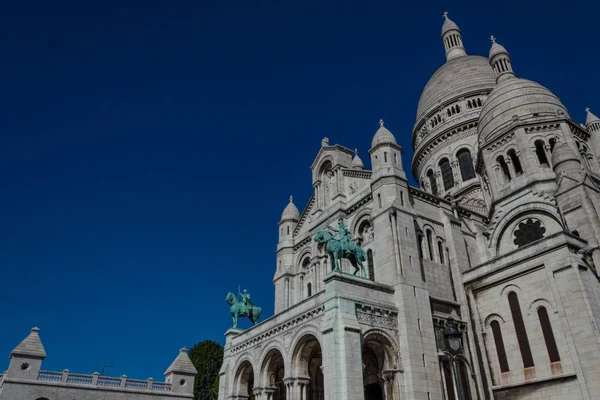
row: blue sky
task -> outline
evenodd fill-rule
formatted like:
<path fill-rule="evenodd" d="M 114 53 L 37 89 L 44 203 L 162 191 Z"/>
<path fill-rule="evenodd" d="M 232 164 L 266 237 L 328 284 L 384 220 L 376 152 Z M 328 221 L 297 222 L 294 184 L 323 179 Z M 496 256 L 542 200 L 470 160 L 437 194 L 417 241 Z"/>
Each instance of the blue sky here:
<path fill-rule="evenodd" d="M 404 148 L 404 168 L 409 171 L 412 152 L 410 139 L 418 98 L 430 75 L 445 61 L 440 35 L 443 10 L 461 27 L 468 54 L 488 55 L 490 33 L 510 51 L 516 75 L 543 83 L 561 98 L 574 118 L 583 123 L 586 105 L 600 113 L 597 16 L 600 8 L 591 2 L 509 2 L 414 2 L 410 7 L 398 1 L 372 2 L 167 1 L 5 2 L 0 13 L 2 139 L 0 147 L 0 267 L 2 272 L 0 295 L 0 363 L 8 364 L 10 351 L 37 325 L 48 354 L 43 369 L 93 373 L 106 364 L 116 366 L 109 374 L 159 379 L 180 348 L 207 338 L 220 341 L 231 322 L 224 296 L 241 284 L 249 290 L 266 318 L 272 314 L 277 223 L 291 193 L 301 210 L 311 194 L 310 166 L 323 138 L 358 150 L 368 164 L 368 147 L 382 117 Z"/>

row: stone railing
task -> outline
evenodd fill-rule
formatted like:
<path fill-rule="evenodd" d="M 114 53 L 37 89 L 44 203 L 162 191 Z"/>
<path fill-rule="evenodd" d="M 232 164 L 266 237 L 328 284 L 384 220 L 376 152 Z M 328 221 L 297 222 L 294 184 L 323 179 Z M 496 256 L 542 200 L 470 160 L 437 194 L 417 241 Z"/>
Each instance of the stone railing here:
<path fill-rule="evenodd" d="M 39 371 L 37 381 L 58 382 L 67 384 L 88 385 L 102 387 L 120 388 L 142 390 L 171 392 L 171 384 L 163 382 L 156 382 L 151 378 L 144 380 L 139 380 L 129 379 L 124 375 L 120 377 L 112 377 L 100 376 L 99 373 L 90 374 L 71 374 L 68 369 L 61 372 L 49 371 Z M 2 375 L 0 375 L 0 384 L 2 381 Z"/>

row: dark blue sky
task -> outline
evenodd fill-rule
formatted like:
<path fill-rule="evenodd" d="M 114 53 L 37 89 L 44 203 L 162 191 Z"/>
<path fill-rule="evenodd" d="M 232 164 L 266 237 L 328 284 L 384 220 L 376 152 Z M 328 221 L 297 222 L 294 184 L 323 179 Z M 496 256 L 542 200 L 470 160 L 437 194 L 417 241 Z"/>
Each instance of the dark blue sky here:
<path fill-rule="evenodd" d="M 268 318 L 272 313 L 277 223 L 291 193 L 301 210 L 312 192 L 309 167 L 324 137 L 359 151 L 366 163 L 371 140 L 381 117 L 405 149 L 404 167 L 410 170 L 410 137 L 419 96 L 429 77 L 445 60 L 439 35 L 445 9 L 461 28 L 468 53 L 487 55 L 492 32 L 511 53 L 516 74 L 542 83 L 560 96 L 573 117 L 583 122 L 586 105 L 600 115 L 600 85 L 597 19 L 600 7 L 592 2 L 437 2 L 407 2 L 322 1 L 282 2 L 254 1 L 103 1 L 99 2 L 4 2 L 0 14 L 0 79 L 2 118 L 0 154 L 0 271 L 0 371 L 8 365 L 10 350 L 36 325 L 48 353 L 43 369 L 92 373 L 105 364 L 117 366 L 110 374 L 159 379 L 180 348 L 208 338 L 219 341 L 231 323 L 224 295 L 243 283 Z"/>

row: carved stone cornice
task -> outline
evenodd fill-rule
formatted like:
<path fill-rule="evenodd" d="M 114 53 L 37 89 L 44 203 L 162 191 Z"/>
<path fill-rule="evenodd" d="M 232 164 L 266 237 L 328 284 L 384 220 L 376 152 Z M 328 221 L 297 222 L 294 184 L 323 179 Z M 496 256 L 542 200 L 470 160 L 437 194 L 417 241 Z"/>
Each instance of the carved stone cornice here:
<path fill-rule="evenodd" d="M 392 329 L 398 329 L 398 312 L 394 310 L 362 304 L 356 304 L 356 315 L 357 319 L 360 324 L 385 328 Z"/>
<path fill-rule="evenodd" d="M 307 237 L 293 247 L 294 252 L 301 248 L 312 241 L 312 240 L 311 236 L 309 236 Z"/>
<path fill-rule="evenodd" d="M 372 171 L 364 170 L 360 170 L 344 169 L 343 172 L 343 176 L 349 177 L 366 179 L 370 179 L 372 174 Z"/>

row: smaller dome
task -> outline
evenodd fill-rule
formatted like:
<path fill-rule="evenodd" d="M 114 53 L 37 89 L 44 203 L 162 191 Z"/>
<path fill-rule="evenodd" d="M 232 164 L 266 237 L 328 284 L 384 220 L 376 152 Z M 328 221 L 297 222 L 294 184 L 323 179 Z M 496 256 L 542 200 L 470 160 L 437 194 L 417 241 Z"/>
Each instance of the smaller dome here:
<path fill-rule="evenodd" d="M 489 52 L 489 58 L 490 60 L 495 56 L 502 53 L 509 54 L 505 47 L 501 45 L 496 42 L 494 37 L 492 35 L 492 42 L 493 42 Z"/>
<path fill-rule="evenodd" d="M 586 125 L 590 125 L 592 123 L 596 122 L 600 122 L 600 118 L 593 114 L 589 108 L 586 108 L 586 114 L 587 112 L 586 121 Z"/>
<path fill-rule="evenodd" d="M 383 120 L 380 120 L 380 127 L 375 134 L 373 138 L 371 147 L 373 148 L 381 144 L 386 144 L 390 143 L 396 145 L 397 142 L 393 134 L 386 128 L 384 126 Z"/>
<path fill-rule="evenodd" d="M 576 154 L 566 142 L 561 141 L 556 143 L 553 149 L 551 159 L 552 164 L 555 169 L 560 163 L 567 161 L 576 161 L 578 164 L 580 161 Z"/>
<path fill-rule="evenodd" d="M 514 78 L 499 83 L 492 91 L 484 103 L 479 117 L 478 138 L 480 148 L 491 139 L 518 121 L 528 121 L 543 118 L 569 117 L 567 110 L 558 97 L 549 90 L 538 83 L 526 79 Z"/>
<path fill-rule="evenodd" d="M 300 214 L 298 208 L 294 205 L 293 200 L 293 196 L 290 196 L 290 201 L 289 203 L 285 208 L 282 214 L 281 218 L 282 222 L 284 220 L 292 219 L 290 220 L 297 220 L 300 218 Z"/>
<path fill-rule="evenodd" d="M 355 148 L 355 154 L 353 159 L 352 160 L 352 169 L 363 170 L 364 170 L 364 166 L 363 162 L 359 156 L 358 157 L 358 152 Z"/>
<path fill-rule="evenodd" d="M 460 30 L 456 23 L 449 19 L 447 15 L 447 11 L 444 14 L 445 21 L 443 24 L 441 34 L 442 38 L 448 31 L 455 30 L 460 32 Z"/>

